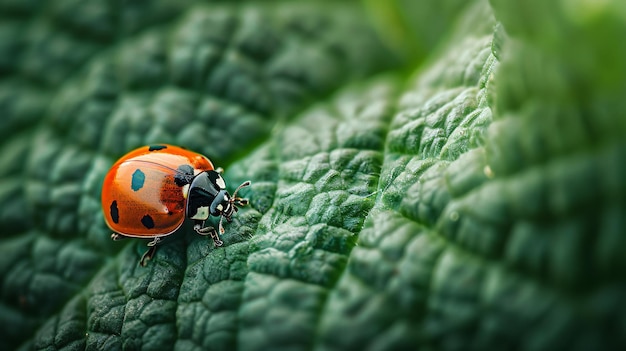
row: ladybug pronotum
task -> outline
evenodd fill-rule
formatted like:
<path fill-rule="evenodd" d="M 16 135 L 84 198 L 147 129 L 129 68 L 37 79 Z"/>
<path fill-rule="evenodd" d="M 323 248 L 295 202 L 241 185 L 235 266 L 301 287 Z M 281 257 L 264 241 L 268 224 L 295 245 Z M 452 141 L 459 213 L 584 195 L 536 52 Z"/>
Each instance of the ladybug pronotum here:
<path fill-rule="evenodd" d="M 210 235 L 216 246 L 223 246 L 219 234 L 224 233 L 223 218 L 231 223 L 233 214 L 241 207 L 248 204 L 248 200 L 236 196 L 241 188 L 251 185 L 249 181 L 242 183 L 234 192 L 232 196 L 227 192 L 225 182 L 221 175 L 221 169 L 215 170 L 210 160 L 203 155 L 172 145 L 161 144 L 141 147 L 128 153 L 117 161 L 111 168 L 104 179 L 101 200 L 106 223 L 114 233 L 110 236 L 114 241 L 129 237 L 153 239 L 148 244 L 149 248 L 140 260 L 140 265 L 145 266 L 148 260 L 152 258 L 161 239 L 175 232 L 183 223 L 186 217 L 194 221 L 194 230 L 200 235 Z M 218 230 L 211 226 L 205 226 L 205 221 L 211 216 L 220 217 Z"/>

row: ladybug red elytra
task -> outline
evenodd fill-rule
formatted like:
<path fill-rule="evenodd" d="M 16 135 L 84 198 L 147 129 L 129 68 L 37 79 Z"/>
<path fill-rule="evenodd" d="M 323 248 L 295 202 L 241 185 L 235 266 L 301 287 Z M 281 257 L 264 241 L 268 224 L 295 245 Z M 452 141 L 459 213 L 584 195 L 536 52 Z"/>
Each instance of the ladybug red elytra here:
<path fill-rule="evenodd" d="M 231 223 L 233 214 L 241 207 L 248 204 L 248 200 L 236 196 L 241 188 L 251 185 L 249 181 L 242 183 L 231 196 L 228 192 L 220 169 L 215 170 L 210 160 L 203 155 L 172 145 L 160 144 L 141 147 L 130 152 L 118 160 L 107 173 L 103 183 L 101 201 L 106 223 L 114 232 L 110 237 L 114 240 L 119 240 L 125 237 L 146 238 L 154 239 L 147 244 L 149 248 L 140 261 L 140 265 L 145 266 L 147 261 L 152 258 L 162 237 L 172 234 L 182 225 L 186 217 L 194 220 L 194 230 L 200 235 L 210 235 L 216 246 L 224 245 L 218 235 L 224 232 L 222 224 L 224 218 Z M 218 232 L 211 226 L 204 226 L 210 215 L 220 217 Z"/>

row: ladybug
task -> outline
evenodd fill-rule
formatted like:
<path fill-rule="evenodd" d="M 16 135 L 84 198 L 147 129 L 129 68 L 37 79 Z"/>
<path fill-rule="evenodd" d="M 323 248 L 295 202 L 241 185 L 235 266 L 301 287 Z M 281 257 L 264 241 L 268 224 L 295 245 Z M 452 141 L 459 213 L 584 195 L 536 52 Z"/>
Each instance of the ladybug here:
<path fill-rule="evenodd" d="M 238 191 L 242 188 L 250 185 L 250 181 L 243 182 L 234 192 L 232 196 L 227 192 L 221 169 L 214 169 L 213 165 L 207 157 L 180 147 L 166 144 L 142 146 L 130 152 L 118 160 L 110 169 L 104 179 L 102 190 L 101 202 L 106 224 L 114 233 L 110 236 L 114 241 L 128 237 L 153 239 L 147 244 L 150 249 L 141 257 L 140 265 L 145 267 L 147 260 L 152 258 L 161 239 L 175 232 L 187 218 L 194 220 L 194 230 L 201 235 L 210 235 L 216 246 L 223 246 L 218 234 L 224 234 L 223 219 L 231 223 L 233 214 L 241 207 L 248 204 L 248 200 L 236 196 Z M 210 215 L 220 217 L 218 230 L 211 226 L 204 226 Z"/>

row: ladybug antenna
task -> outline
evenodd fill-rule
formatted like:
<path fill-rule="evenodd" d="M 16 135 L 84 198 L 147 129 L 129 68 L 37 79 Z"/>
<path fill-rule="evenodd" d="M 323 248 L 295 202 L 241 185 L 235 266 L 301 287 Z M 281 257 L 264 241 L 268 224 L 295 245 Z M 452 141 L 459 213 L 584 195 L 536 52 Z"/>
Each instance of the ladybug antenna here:
<path fill-rule="evenodd" d="M 251 181 L 248 180 L 239 185 L 236 189 L 233 194 L 233 198 L 234 198 L 238 197 L 236 196 L 239 190 L 241 190 L 243 188 L 251 185 Z"/>
<path fill-rule="evenodd" d="M 232 198 L 231 196 L 230 202 L 234 204 L 235 205 L 234 209 L 237 210 L 237 206 L 244 206 L 248 204 L 248 200 L 243 198 L 237 197 L 237 193 L 243 188 L 251 185 L 251 181 L 248 180 L 239 185 L 233 193 Z"/>

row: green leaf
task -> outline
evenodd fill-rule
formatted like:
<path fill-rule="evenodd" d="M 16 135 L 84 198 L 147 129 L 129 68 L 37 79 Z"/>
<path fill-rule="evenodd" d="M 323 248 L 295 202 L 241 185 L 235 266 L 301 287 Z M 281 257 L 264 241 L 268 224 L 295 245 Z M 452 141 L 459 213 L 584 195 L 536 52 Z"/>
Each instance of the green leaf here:
<path fill-rule="evenodd" d="M 129 3 L 33 0 L 0 2 L 0 320 L 2 349 L 330 350 L 467 349 L 573 350 L 620 349 L 626 345 L 626 261 L 625 257 L 626 161 L 626 49 L 620 43 L 626 35 L 626 5 L 619 1 L 423 1 L 198 2 L 165 0 Z M 224 246 L 215 248 L 211 240 L 195 234 L 189 223 L 165 240 L 145 268 L 138 265 L 146 240 L 111 241 L 100 207 L 101 183 L 112 162 L 136 146 L 160 142 L 174 143 L 202 153 L 223 168 L 229 191 L 247 179 L 253 184 L 240 193 L 251 201 L 225 227 Z"/>

